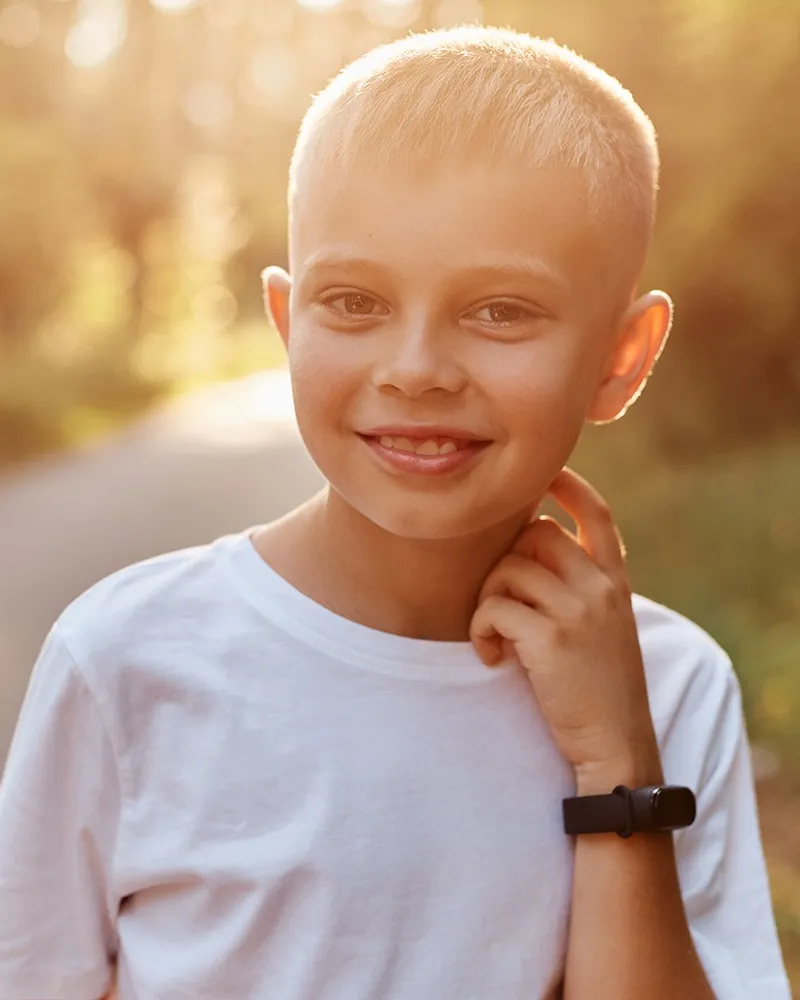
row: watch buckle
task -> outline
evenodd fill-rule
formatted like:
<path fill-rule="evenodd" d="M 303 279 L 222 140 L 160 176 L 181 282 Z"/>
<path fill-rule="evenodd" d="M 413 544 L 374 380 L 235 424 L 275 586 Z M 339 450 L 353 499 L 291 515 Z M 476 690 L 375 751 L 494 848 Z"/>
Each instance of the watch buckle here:
<path fill-rule="evenodd" d="M 631 837 L 634 830 L 634 819 L 633 798 L 632 793 L 630 788 L 624 785 L 619 785 L 614 788 L 612 793 L 623 799 L 625 803 L 625 811 L 626 817 L 625 826 L 622 831 L 617 831 L 618 836 L 626 839 Z"/>

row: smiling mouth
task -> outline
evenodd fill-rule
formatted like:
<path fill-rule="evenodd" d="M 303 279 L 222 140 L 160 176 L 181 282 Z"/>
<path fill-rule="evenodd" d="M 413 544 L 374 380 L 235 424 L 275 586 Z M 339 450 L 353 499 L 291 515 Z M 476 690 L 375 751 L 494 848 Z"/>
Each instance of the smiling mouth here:
<path fill-rule="evenodd" d="M 431 437 L 417 440 L 402 436 L 357 434 L 365 442 L 384 468 L 389 467 L 400 472 L 418 475 L 441 475 L 459 470 L 469 465 L 492 442 L 485 440 L 471 440 L 446 437 Z"/>
<path fill-rule="evenodd" d="M 445 436 L 437 436 L 416 439 L 404 436 L 380 435 L 361 435 L 368 440 L 376 441 L 384 448 L 408 454 L 413 454 L 429 456 L 454 453 L 464 449 L 471 444 L 476 444 L 477 442 Z"/>

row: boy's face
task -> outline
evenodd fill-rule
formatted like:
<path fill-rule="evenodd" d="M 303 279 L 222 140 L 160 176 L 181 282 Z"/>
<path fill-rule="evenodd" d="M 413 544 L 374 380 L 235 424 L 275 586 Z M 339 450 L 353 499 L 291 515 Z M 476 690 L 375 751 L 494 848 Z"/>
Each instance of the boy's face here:
<path fill-rule="evenodd" d="M 621 411 L 638 383 L 628 369 L 649 367 L 669 326 L 669 306 L 661 302 L 635 310 L 634 347 L 620 318 L 634 274 L 618 261 L 609 229 L 589 223 L 583 175 L 560 168 L 493 168 L 463 165 L 418 179 L 398 172 L 390 177 L 365 170 L 329 182 L 324 178 L 295 211 L 291 250 L 292 291 L 283 272 L 267 272 L 267 299 L 274 318 L 287 344 L 298 425 L 310 454 L 335 491 L 364 516 L 395 535 L 427 539 L 465 536 L 530 513 L 569 457 L 586 419 L 610 419 Z M 456 442 L 457 458 L 426 459 L 428 466 L 446 466 L 436 475 L 396 467 L 370 431 L 407 426 L 453 428 L 480 438 L 480 445 Z M 615 343 L 626 343 L 623 378 L 608 373 L 621 362 Z M 383 444 L 408 453 L 411 447 L 402 434 Z M 647 336 L 640 332 L 641 315 L 651 316 Z"/>

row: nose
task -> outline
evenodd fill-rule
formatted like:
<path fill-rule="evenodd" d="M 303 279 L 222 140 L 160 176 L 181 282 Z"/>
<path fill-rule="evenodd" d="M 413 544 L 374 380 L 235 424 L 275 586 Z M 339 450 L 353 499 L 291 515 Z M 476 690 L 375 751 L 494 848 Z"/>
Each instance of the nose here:
<path fill-rule="evenodd" d="M 430 324 L 420 323 L 409 330 L 398 330 L 396 337 L 387 337 L 383 343 L 380 356 L 373 366 L 372 382 L 378 389 L 394 389 L 412 399 L 432 390 L 441 390 L 451 393 L 458 393 L 467 382 L 466 373 L 455 357 L 455 346 L 447 334 L 432 328 Z"/>

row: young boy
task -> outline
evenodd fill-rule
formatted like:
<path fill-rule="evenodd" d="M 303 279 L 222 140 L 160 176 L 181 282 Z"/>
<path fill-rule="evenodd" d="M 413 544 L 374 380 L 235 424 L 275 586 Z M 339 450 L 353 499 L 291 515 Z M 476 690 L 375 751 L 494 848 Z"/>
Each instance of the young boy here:
<path fill-rule="evenodd" d="M 664 293 L 635 294 L 653 222 L 658 159 L 652 124 L 616 80 L 558 45 L 500 29 L 465 28 L 410 37 L 358 59 L 317 97 L 301 128 L 291 171 L 290 269 L 265 272 L 266 301 L 288 351 L 297 417 L 306 446 L 328 482 L 325 490 L 280 520 L 131 566 L 96 584 L 63 612 L 43 645 L 19 722 L 0 796 L 0 996 L 6 1000 L 98 1000 L 116 979 L 119 1000 L 539 1000 L 562 995 L 570 1000 L 785 1000 L 790 995 L 772 916 L 738 684 L 725 651 L 690 620 L 629 590 L 620 539 L 602 497 L 565 466 L 584 423 L 618 419 L 641 391 L 669 335 L 672 303 Z M 577 536 L 536 512 L 547 493 L 575 520 Z"/>

